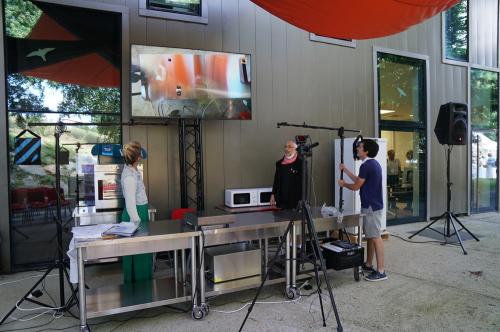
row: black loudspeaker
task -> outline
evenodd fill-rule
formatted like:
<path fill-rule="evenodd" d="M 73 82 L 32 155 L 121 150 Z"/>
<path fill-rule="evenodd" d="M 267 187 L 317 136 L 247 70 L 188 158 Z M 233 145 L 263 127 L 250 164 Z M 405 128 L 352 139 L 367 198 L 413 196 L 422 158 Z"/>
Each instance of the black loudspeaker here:
<path fill-rule="evenodd" d="M 449 102 L 449 103 L 441 105 L 435 127 L 434 131 L 440 144 L 447 145 L 467 145 L 467 105 L 465 104 Z"/>

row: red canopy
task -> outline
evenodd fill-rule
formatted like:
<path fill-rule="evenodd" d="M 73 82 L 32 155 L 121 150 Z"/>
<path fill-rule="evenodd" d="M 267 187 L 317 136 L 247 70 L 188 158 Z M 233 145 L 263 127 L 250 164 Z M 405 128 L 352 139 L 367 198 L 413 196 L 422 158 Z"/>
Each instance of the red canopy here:
<path fill-rule="evenodd" d="M 297 27 L 321 36 L 346 39 L 368 39 L 391 35 L 405 30 L 455 5 L 460 0 L 251 0 L 256 4 L 276 16 Z"/>

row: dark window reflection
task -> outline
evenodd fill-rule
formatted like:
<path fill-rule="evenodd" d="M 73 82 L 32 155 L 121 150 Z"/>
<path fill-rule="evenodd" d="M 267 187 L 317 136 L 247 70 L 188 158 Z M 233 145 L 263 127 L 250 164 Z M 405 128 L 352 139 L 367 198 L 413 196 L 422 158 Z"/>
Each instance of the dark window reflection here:
<path fill-rule="evenodd" d="M 57 121 L 91 123 L 96 124 L 91 126 L 71 126 L 61 137 L 62 153 L 64 162 L 61 166 L 61 194 L 65 242 L 70 238 L 69 230 L 72 224 L 71 214 L 75 199 L 77 165 L 96 162 L 90 154 L 91 145 L 86 144 L 104 142 L 121 143 L 121 14 L 112 13 L 26 0 L 5 0 L 3 4 L 5 16 L 4 24 L 6 52 L 6 79 L 9 128 L 9 173 L 11 208 L 11 222 L 12 268 L 19 270 L 29 265 L 45 263 L 54 259 L 56 252 L 56 228 L 54 223 L 55 203 L 58 194 L 55 190 L 55 146 L 53 126 L 35 126 L 28 128 L 36 135 L 41 137 L 41 159 L 31 165 L 15 165 L 15 153 L 30 152 L 28 144 L 15 146 L 15 137 L 31 123 L 52 123 Z M 21 138 L 33 137 L 32 133 L 26 132 Z M 82 144 L 76 157 L 76 143 Z M 98 125 L 104 122 L 114 124 L 110 126 Z"/>

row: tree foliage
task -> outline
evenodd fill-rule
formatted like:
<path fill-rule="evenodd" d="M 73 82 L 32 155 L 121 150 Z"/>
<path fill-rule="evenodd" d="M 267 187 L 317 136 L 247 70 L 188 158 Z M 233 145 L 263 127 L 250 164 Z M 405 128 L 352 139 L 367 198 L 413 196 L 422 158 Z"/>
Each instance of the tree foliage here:
<path fill-rule="evenodd" d="M 468 61 L 468 0 L 461 0 L 460 2 L 445 13 L 445 44 L 446 58 L 455 60 Z"/>
<path fill-rule="evenodd" d="M 24 0 L 5 0 L 5 29 L 7 36 L 18 38 L 26 38 L 29 34 L 43 12 L 30 1 Z"/>
<path fill-rule="evenodd" d="M 499 88 L 499 82 L 498 73 L 490 71 L 472 68 L 471 71 L 471 125 L 473 129 L 480 130 L 497 130 L 498 122 L 498 107 L 499 102 L 498 98 Z M 491 139 L 496 140 L 495 134 L 489 134 L 492 135 Z"/>

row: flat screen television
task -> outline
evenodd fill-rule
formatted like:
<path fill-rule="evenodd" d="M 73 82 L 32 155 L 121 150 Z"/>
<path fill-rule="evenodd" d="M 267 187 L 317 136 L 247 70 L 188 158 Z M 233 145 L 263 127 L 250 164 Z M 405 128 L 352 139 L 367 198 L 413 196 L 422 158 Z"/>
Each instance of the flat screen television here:
<path fill-rule="evenodd" d="M 250 55 L 152 46 L 131 45 L 131 105 L 133 117 L 182 118 L 215 119 L 231 119 L 248 120 L 252 118 L 251 91 L 251 68 Z"/>

